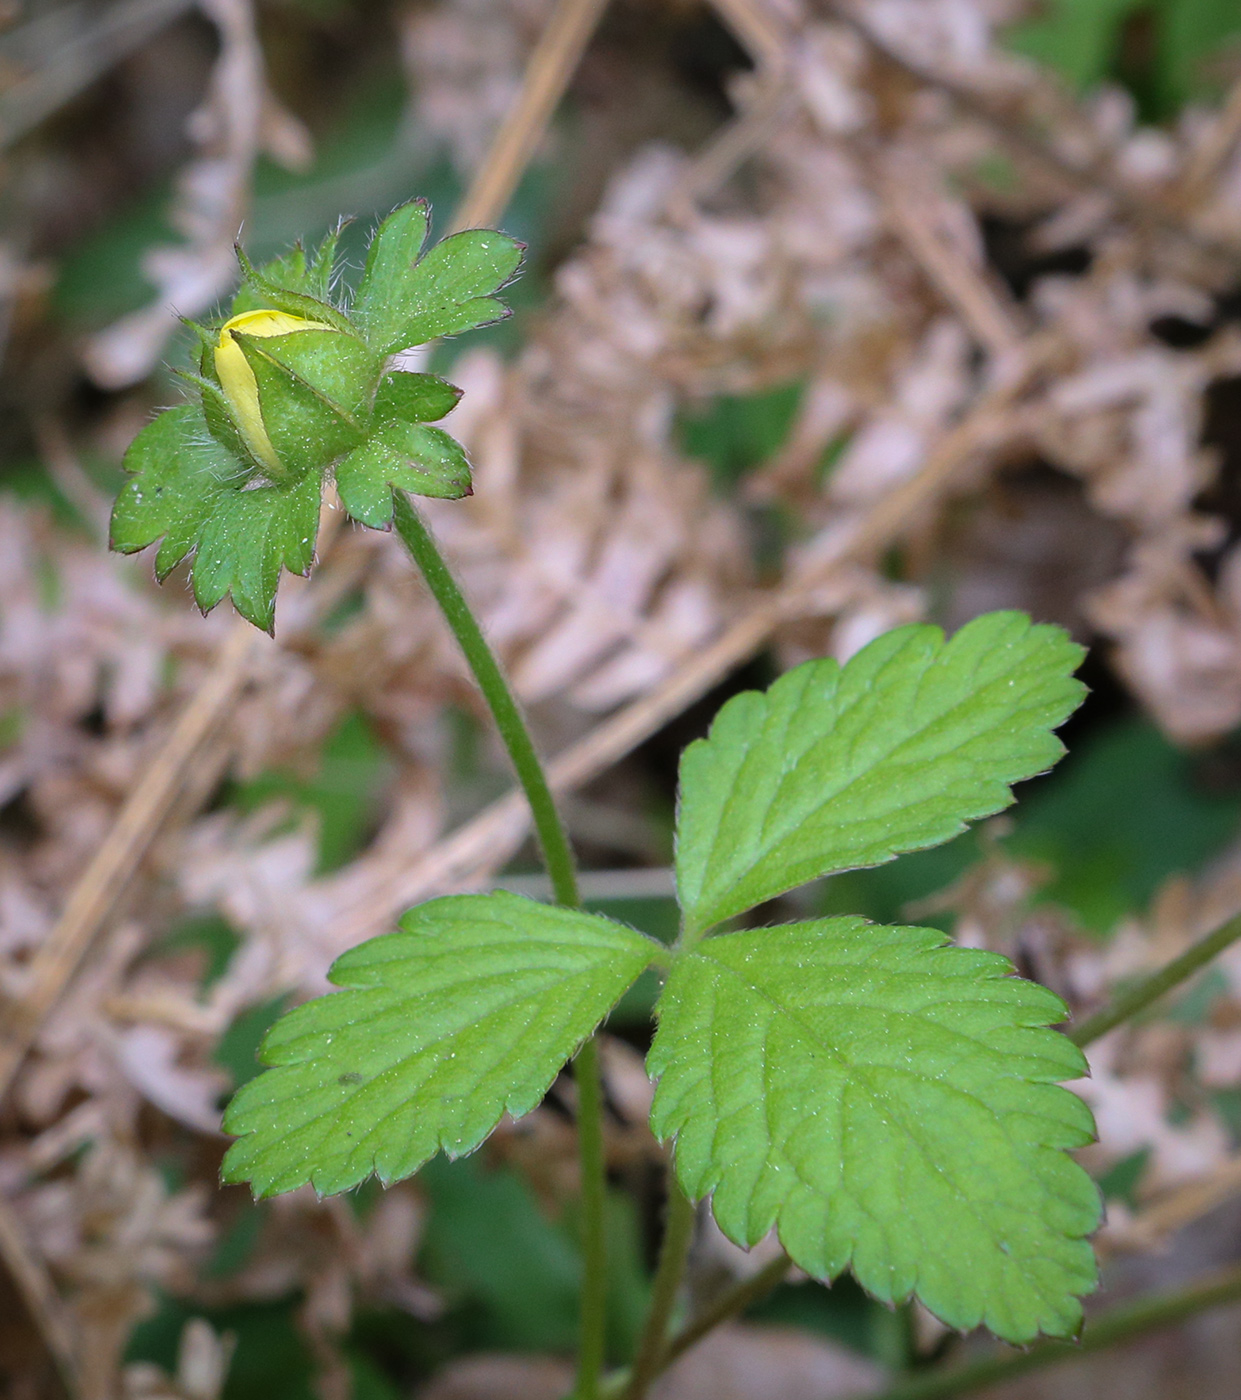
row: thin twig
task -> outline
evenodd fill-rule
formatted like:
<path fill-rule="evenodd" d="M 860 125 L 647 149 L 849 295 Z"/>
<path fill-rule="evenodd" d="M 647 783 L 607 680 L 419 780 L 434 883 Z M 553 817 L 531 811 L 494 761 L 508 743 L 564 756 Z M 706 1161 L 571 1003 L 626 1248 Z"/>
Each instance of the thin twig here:
<path fill-rule="evenodd" d="M 666 1350 L 670 1323 L 688 1257 L 696 1220 L 696 1209 L 677 1184 L 671 1160 L 667 1165 L 668 1183 L 667 1218 L 645 1323 L 623 1395 L 623 1400 L 643 1400 L 650 1386 L 662 1369 L 661 1360 Z"/>
<path fill-rule="evenodd" d="M 938 225 L 935 193 L 922 189 L 919 174 L 903 167 L 895 170 L 890 163 L 879 179 L 883 202 L 891 224 L 934 287 L 957 312 L 978 343 L 996 359 L 1011 359 L 1024 339 L 1017 310 L 980 268 L 973 265 L 954 241 L 944 235 Z"/>
<path fill-rule="evenodd" d="M 6 1092 L 21 1061 L 45 1019 L 67 985 L 161 829 L 196 754 L 216 730 L 245 681 L 260 634 L 245 624 L 231 629 L 204 682 L 180 716 L 151 766 L 146 770 L 81 877 L 55 926 L 32 958 L 24 995 L 8 1012 L 0 1029 L 0 1098 Z"/>
<path fill-rule="evenodd" d="M 0 1198 L 0 1257 L 32 1320 L 38 1328 L 64 1387 L 71 1399 L 80 1393 L 78 1366 L 73 1330 L 64 1305 L 44 1264 L 31 1250 L 20 1226 L 8 1204 Z"/>
<path fill-rule="evenodd" d="M 712 1303 L 688 1322 L 666 1343 L 654 1366 L 653 1377 L 659 1377 L 683 1355 L 718 1327 L 745 1312 L 769 1294 L 785 1278 L 792 1268 L 791 1260 L 782 1253 L 752 1275 L 726 1290 Z M 609 1377 L 603 1391 L 604 1400 L 620 1400 L 627 1396 L 631 1381 L 631 1368 L 623 1368 Z"/>
<path fill-rule="evenodd" d="M 782 1254 L 725 1292 L 674 1335 L 661 1355 L 658 1369 L 661 1373 L 718 1326 L 742 1314 L 766 1296 L 782 1282 L 792 1267 L 791 1259 Z"/>
<path fill-rule="evenodd" d="M 945 1400 L 1000 1384 L 1031 1371 L 1067 1362 L 1163 1327 L 1171 1326 L 1207 1309 L 1241 1299 L 1241 1265 L 1214 1272 L 1183 1291 L 1161 1293 L 1110 1309 L 1089 1320 L 1078 1342 L 1042 1341 L 1023 1351 L 1015 1351 L 944 1371 L 937 1371 L 905 1380 L 868 1400 Z"/>
<path fill-rule="evenodd" d="M 1220 1205 L 1241 1193 L 1241 1154 L 1234 1154 L 1226 1159 L 1207 1175 L 1169 1191 L 1128 1220 L 1109 1222 L 1095 1241 L 1096 1247 L 1105 1252 L 1132 1251 L 1148 1252 L 1159 1248 L 1175 1233 L 1208 1214 Z"/>
<path fill-rule="evenodd" d="M 719 188 L 742 162 L 768 140 L 791 100 L 786 74 L 790 42 L 788 30 L 769 9 L 753 0 L 711 0 L 713 8 L 750 56 L 757 72 L 757 88 L 739 116 L 730 122 L 694 156 L 668 201 L 672 209 L 688 207 L 699 194 Z"/>
<path fill-rule="evenodd" d="M 112 5 L 88 8 L 77 6 L 47 7 L 0 39 L 0 64 L 17 75 L 0 96 L 0 149 L 11 145 L 82 91 L 112 66 L 193 7 L 194 0 L 113 0 Z"/>
<path fill-rule="evenodd" d="M 772 73 L 780 72 L 786 67 L 790 36 L 788 28 L 777 16 L 772 7 L 758 3 L 754 0 L 711 0 L 712 6 L 749 54 L 759 68 Z"/>
<path fill-rule="evenodd" d="M 605 9 L 608 0 L 558 0 L 526 68 L 520 90 L 451 224 L 454 230 L 486 225 L 500 218 L 541 141 L 556 108 Z"/>
<path fill-rule="evenodd" d="M 1068 1038 L 1081 1048 L 1088 1045 L 1125 1021 L 1129 1020 L 1192 975 L 1241 938 L 1241 916 L 1237 916 L 1193 944 L 1164 967 L 1144 978 L 1115 998 L 1111 1004 L 1102 1008 L 1068 1032 Z"/>

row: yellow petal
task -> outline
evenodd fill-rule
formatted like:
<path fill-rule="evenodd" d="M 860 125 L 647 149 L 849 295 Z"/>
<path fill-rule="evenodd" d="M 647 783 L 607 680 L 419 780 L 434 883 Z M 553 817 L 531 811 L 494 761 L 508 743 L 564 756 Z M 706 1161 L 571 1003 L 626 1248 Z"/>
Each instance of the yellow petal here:
<path fill-rule="evenodd" d="M 239 429 L 252 453 L 278 477 L 285 474 L 263 423 L 257 383 L 252 370 L 232 332 L 236 329 L 253 336 L 275 336 L 303 330 L 331 330 L 326 324 L 281 312 L 262 309 L 239 314 L 229 319 L 221 330 L 214 356 L 216 373 Z"/>

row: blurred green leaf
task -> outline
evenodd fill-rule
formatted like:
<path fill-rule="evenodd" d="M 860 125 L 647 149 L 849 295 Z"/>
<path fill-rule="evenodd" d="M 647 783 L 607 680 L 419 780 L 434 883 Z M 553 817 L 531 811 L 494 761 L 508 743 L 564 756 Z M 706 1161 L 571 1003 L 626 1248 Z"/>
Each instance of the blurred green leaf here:
<path fill-rule="evenodd" d="M 1082 739 L 1056 775 L 1031 784 L 1023 794 L 1015 832 L 1004 843 L 1013 855 L 1048 862 L 1054 877 L 1041 895 L 1069 907 L 1087 927 L 1106 933 L 1121 917 L 1144 908 L 1164 880 L 1174 873 L 1195 871 L 1233 836 L 1241 819 L 1241 794 L 1209 793 L 1194 778 L 1194 759 L 1170 745 L 1151 724 L 1131 719 Z"/>
<path fill-rule="evenodd" d="M 173 195 L 170 185 L 163 184 L 143 194 L 71 248 L 60 263 L 51 302 L 58 315 L 76 330 L 97 329 L 151 301 L 153 292 L 141 269 L 143 256 L 151 247 L 178 242 L 178 236 L 167 218 Z"/>
<path fill-rule="evenodd" d="M 1133 1210 L 1138 1206 L 1137 1189 L 1152 1152 L 1147 1146 L 1115 1163 L 1096 1180 L 1105 1201 L 1119 1200 Z"/>
<path fill-rule="evenodd" d="M 212 1309 L 169 1297 L 163 1299 L 154 1315 L 139 1322 L 131 1334 L 125 1354 L 126 1362 L 149 1361 L 175 1374 L 178 1348 L 185 1323 L 193 1317 L 205 1317 L 218 1332 L 232 1333 L 236 1343 L 221 1400 L 316 1400 L 313 1362 L 296 1323 L 297 1298 L 271 1303 L 251 1302 L 233 1307 Z"/>
<path fill-rule="evenodd" d="M 826 1288 L 812 1280 L 782 1285 L 747 1314 L 748 1319 L 759 1322 L 795 1327 L 830 1338 L 864 1354 L 871 1354 L 875 1329 L 873 1319 L 876 1311 L 891 1315 L 883 1305 L 870 1298 L 850 1274 L 844 1274 Z"/>
<path fill-rule="evenodd" d="M 439 1158 L 427 1164 L 418 1179 L 432 1201 L 420 1261 L 430 1280 L 480 1304 L 484 1313 L 476 1333 L 468 1339 L 475 1346 L 534 1351 L 571 1350 L 576 1338 L 581 1259 L 567 1228 L 546 1218 L 523 1179 L 509 1169 L 486 1171 L 473 1156 L 451 1163 Z"/>
<path fill-rule="evenodd" d="M 1158 39 L 1154 78 L 1156 99 L 1161 117 L 1170 118 L 1191 98 L 1217 98 L 1223 90 L 1223 65 L 1218 73 L 1212 73 L 1210 59 L 1225 49 L 1241 46 L 1241 5 L 1235 0 L 1159 0 L 1157 29 Z"/>
<path fill-rule="evenodd" d="M 259 1048 L 267 1032 L 283 1012 L 287 998 L 281 997 L 244 1009 L 232 1022 L 217 1043 L 212 1058 L 232 1075 L 234 1087 L 239 1087 L 255 1077 L 263 1069 L 258 1057 Z"/>
<path fill-rule="evenodd" d="M 218 913 L 210 912 L 202 914 L 191 914 L 177 921 L 151 951 L 156 955 L 174 953 L 182 949 L 200 949 L 205 955 L 203 972 L 199 985 L 204 991 L 223 974 L 233 954 L 243 941 L 228 922 Z"/>
<path fill-rule="evenodd" d="M 237 788 L 231 800 L 244 811 L 252 811 L 273 800 L 287 799 L 299 810 L 313 812 L 318 821 L 319 857 L 316 873 L 326 873 L 341 867 L 364 847 L 378 818 L 380 798 L 393 770 L 387 751 L 364 715 L 355 711 L 345 716 L 323 745 L 317 773 L 308 779 L 287 771 L 273 771 L 260 775 Z"/>
<path fill-rule="evenodd" d="M 682 451 L 707 463 L 719 488 L 725 490 L 733 486 L 747 473 L 767 460 L 783 445 L 801 402 L 804 386 L 800 381 L 747 395 L 725 395 L 717 397 L 701 410 L 685 409 L 677 420 L 677 435 Z"/>
<path fill-rule="evenodd" d="M 650 1292 L 650 1282 L 643 1258 L 643 1234 L 636 1204 L 632 1196 L 609 1190 L 605 1204 L 605 1222 L 609 1287 L 607 1321 L 608 1326 L 607 1347 L 609 1359 L 618 1364 L 630 1360 L 634 1354 L 646 1315 Z"/>
<path fill-rule="evenodd" d="M 1126 85 L 1137 99 L 1143 120 L 1170 121 L 1191 98 L 1217 98 L 1222 88 L 1223 66 L 1213 75 L 1211 60 L 1228 46 L 1241 42 L 1241 7 L 1236 0 L 1049 0 L 1040 15 L 1009 30 L 1006 41 L 1013 49 L 1057 69 L 1075 91 L 1083 92 L 1106 80 Z"/>
<path fill-rule="evenodd" d="M 1074 89 L 1084 91 L 1109 76 L 1115 63 L 1124 20 L 1142 6 L 1142 0 L 1048 0 L 1038 17 L 1015 27 L 1008 32 L 1007 43 L 1016 51 L 1057 69 Z"/>

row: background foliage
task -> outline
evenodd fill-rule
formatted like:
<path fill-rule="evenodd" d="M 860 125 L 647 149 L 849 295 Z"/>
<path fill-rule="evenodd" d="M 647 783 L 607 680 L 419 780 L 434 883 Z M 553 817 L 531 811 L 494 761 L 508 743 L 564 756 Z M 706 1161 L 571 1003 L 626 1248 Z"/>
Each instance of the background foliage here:
<path fill-rule="evenodd" d="M 467 391 L 448 423 L 471 452 L 477 496 L 431 517 L 553 755 L 679 680 L 685 696 L 609 767 L 597 759 L 567 804 L 591 908 L 669 941 L 675 762 L 731 695 L 922 616 L 953 630 L 990 607 L 1020 607 L 1089 644 L 1089 701 L 1063 733 L 1070 754 L 1054 774 L 1021 785 L 1017 807 L 944 847 L 817 883 L 758 910 L 757 922 L 852 915 L 939 927 L 967 946 L 1001 951 L 1080 1012 L 1241 908 L 1241 564 L 1241 346 L 1237 332 L 1241 19 L 1226 0 L 720 5 L 614 0 L 500 222 L 531 249 L 509 322 L 436 350 L 432 364 Z M 343 234 L 344 278 L 357 282 L 369 223 L 415 193 L 430 198 L 441 234 L 503 121 L 551 8 L 540 0 L 228 0 L 27 4 L 0 9 L 0 137 L 7 148 L 0 233 L 0 740 L 0 977 L 25 1054 L 6 1068 L 0 1151 L 6 1246 L 0 1364 L 13 1394 L 56 1394 L 58 1338 L 66 1337 L 84 1396 L 130 1400 L 560 1394 L 578 1283 L 569 1085 L 462 1163 L 434 1161 L 409 1184 L 320 1203 L 310 1192 L 259 1205 L 218 1180 L 221 1100 L 255 1073 L 254 1047 L 281 1010 L 319 993 L 332 958 L 423 898 L 500 880 L 527 897 L 546 893 L 520 826 L 489 811 L 510 780 L 449 640 L 390 542 L 326 522 L 317 579 L 281 599 L 276 643 L 233 663 L 227 609 L 200 620 L 178 574 L 157 594 L 148 560 L 107 557 L 102 522 L 125 447 L 197 352 L 168 309 L 205 317 L 234 291 L 236 231 L 257 260 L 357 214 Z M 1186 1278 L 1241 1251 L 1241 963 L 1227 957 L 1134 1029 L 1090 1048 L 1100 1142 L 1080 1157 L 1105 1190 L 1104 1301 Z M 830 1290 L 788 1282 L 669 1383 L 668 1395 L 852 1395 L 978 1343 L 948 1340 L 915 1309 L 892 1314 L 846 1279 Z M 611 1018 L 607 1042 L 614 1361 L 627 1357 L 640 1321 L 662 1206 L 643 1070 L 656 982 L 644 974 Z M 39 948 L 63 948 L 69 894 L 184 710 L 233 665 L 237 678 L 124 891 L 93 920 L 81 962 L 39 963 Z M 1231 1395 L 1239 1323 L 1234 1310 L 1005 1389 L 1008 1396 Z M 699 1302 L 755 1265 L 704 1225 L 690 1271 Z M 25 1266 L 52 1284 L 50 1300 L 17 1283 Z"/>

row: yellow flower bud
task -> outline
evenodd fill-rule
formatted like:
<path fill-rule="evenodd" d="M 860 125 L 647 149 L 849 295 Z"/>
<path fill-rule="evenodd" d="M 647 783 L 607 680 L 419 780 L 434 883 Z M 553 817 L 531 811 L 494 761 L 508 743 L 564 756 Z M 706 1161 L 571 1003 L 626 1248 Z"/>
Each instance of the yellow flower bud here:
<path fill-rule="evenodd" d="M 232 333 L 236 330 L 257 337 L 276 336 L 298 331 L 334 329 L 324 323 L 277 311 L 260 309 L 233 316 L 223 325 L 214 354 L 215 370 L 236 422 L 251 452 L 277 476 L 282 475 L 283 469 L 269 437 L 263 420 L 257 383 L 249 363 Z"/>

